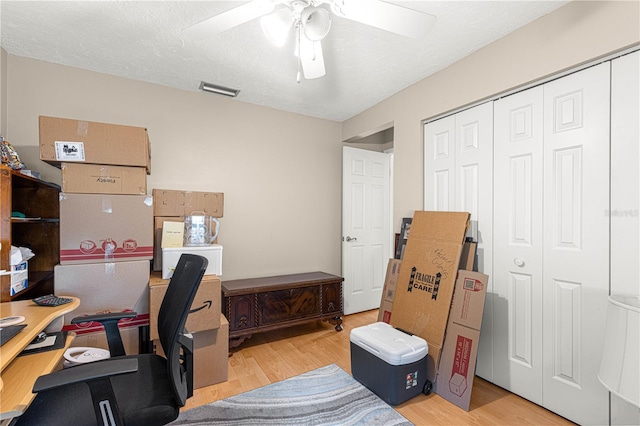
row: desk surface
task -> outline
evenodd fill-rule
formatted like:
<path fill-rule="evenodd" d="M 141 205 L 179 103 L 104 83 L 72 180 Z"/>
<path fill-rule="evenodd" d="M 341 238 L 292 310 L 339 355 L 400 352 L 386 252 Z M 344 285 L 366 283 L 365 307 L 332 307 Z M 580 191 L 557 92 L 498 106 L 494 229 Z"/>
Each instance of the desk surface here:
<path fill-rule="evenodd" d="M 57 318 L 77 308 L 80 304 L 79 298 L 73 298 L 73 302 L 55 307 L 45 307 L 37 305 L 30 300 L 0 303 L 0 317 L 17 316 L 24 316 L 27 326 L 0 348 L 0 419 L 15 417 L 23 412 L 34 397 L 31 391 L 34 381 L 41 375 L 51 372 L 56 366 L 71 342 L 73 337 L 68 337 L 64 348 L 16 358 L 35 337 Z"/>

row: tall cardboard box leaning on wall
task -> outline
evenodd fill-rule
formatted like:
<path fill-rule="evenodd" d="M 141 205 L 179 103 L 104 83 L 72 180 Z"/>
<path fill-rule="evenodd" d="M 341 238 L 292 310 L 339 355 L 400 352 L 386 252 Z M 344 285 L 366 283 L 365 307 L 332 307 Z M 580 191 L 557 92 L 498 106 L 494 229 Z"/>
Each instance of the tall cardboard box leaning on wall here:
<path fill-rule="evenodd" d="M 435 385 L 435 392 L 449 401 L 468 411 L 471 397 L 483 312 L 488 280 L 488 276 L 477 272 L 459 270 L 449 317 L 444 345 L 440 359 L 437 378 Z"/>
<path fill-rule="evenodd" d="M 428 342 L 429 352 L 427 356 L 427 377 L 430 381 L 435 382 L 438 363 L 444 340 L 459 262 L 470 215 L 465 212 L 442 212 L 416 211 L 413 217 L 411 230 L 400 269 L 390 322 L 392 326 L 423 338 Z"/>

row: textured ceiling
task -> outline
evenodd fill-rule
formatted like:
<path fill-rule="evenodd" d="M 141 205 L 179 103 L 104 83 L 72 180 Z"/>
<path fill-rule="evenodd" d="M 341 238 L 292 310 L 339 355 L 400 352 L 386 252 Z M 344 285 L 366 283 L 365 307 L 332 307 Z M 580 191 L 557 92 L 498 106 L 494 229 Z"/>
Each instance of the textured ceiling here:
<path fill-rule="evenodd" d="M 334 16 L 330 33 L 323 42 L 326 76 L 296 83 L 297 61 L 293 54 L 293 40 L 282 48 L 275 48 L 264 36 L 258 20 L 251 21 L 205 40 L 191 40 L 181 32 L 184 28 L 243 3 L 239 1 L 15 1 L 1 0 L 0 5 L 1 46 L 10 54 L 46 61 L 186 90 L 197 91 L 201 80 L 242 90 L 236 100 L 331 120 L 344 121 L 399 91 L 563 5 L 567 1 L 392 1 L 388 2 L 436 15 L 436 26 L 425 40 L 414 40 Z"/>

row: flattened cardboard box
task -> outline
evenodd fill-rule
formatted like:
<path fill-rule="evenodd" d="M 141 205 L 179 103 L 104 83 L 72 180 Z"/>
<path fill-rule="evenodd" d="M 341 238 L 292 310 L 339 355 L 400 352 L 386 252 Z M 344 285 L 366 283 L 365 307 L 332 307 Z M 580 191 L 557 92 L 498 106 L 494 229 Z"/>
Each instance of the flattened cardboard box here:
<path fill-rule="evenodd" d="M 488 282 L 488 276 L 477 272 L 459 270 L 443 348 L 438 369 L 437 379 L 435 385 L 435 392 L 452 403 L 468 411 L 475 373 L 475 368 L 486 293 Z"/>
<path fill-rule="evenodd" d="M 221 281 L 219 277 L 214 275 L 208 275 L 203 278 L 196 294 L 189 313 L 185 327 L 191 333 L 220 328 L 221 300 Z M 161 274 L 153 272 L 149 282 L 150 339 L 153 340 L 159 339 L 157 325 L 158 313 L 169 284 L 169 280 L 162 279 Z"/>
<path fill-rule="evenodd" d="M 153 259 L 153 234 L 152 197 L 144 195 L 79 194 L 60 193 L 60 264 L 116 262 Z"/>
<path fill-rule="evenodd" d="M 147 191 L 146 177 L 147 179 L 146 169 L 141 167 L 114 166 L 108 165 L 69 163 L 62 163 L 61 167 L 62 173 L 62 192 L 71 193 L 114 194 L 139 195 L 146 195 Z"/>
<path fill-rule="evenodd" d="M 146 128 L 63 118 L 39 116 L 40 160 L 59 167 L 62 162 L 78 162 L 94 164 L 101 164 L 144 167 L 150 174 L 150 144 Z"/>
<path fill-rule="evenodd" d="M 399 271 L 401 264 L 401 259 L 390 259 L 388 265 L 378 317 L 378 322 L 390 322 L 392 308 L 396 290 Z M 469 270 L 473 270 L 477 243 L 475 242 L 465 242 L 463 246 L 458 269 Z"/>
<path fill-rule="evenodd" d="M 439 353 L 434 349 L 442 348 L 449 314 L 462 247 L 469 220 L 469 212 L 440 212 L 416 211 L 413 217 L 411 230 L 400 269 L 390 322 L 392 326 L 423 338 L 429 343 L 429 352 L 426 360 L 432 363 L 437 369 Z M 435 381 L 435 370 L 428 377 L 430 381 Z"/>
<path fill-rule="evenodd" d="M 176 216 L 180 217 L 200 213 L 218 218 L 223 217 L 224 197 L 224 193 L 213 192 L 189 191 L 158 189 L 154 189 L 152 193 L 154 200 L 154 216 Z"/>
<path fill-rule="evenodd" d="M 378 315 L 378 322 L 382 322 L 389 323 L 397 284 L 398 276 L 401 264 L 401 260 L 397 259 L 390 259 L 388 263 L 384 286 L 383 286 L 381 302 Z"/>

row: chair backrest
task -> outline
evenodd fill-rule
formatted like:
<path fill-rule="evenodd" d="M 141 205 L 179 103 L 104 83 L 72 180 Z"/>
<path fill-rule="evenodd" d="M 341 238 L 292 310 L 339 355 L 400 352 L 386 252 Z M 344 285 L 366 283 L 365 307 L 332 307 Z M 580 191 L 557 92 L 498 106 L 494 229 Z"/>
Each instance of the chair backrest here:
<path fill-rule="evenodd" d="M 189 254 L 182 254 L 175 269 L 160 307 L 158 318 L 158 332 L 161 344 L 167 359 L 168 372 L 174 387 L 176 397 L 183 406 L 187 398 L 187 385 L 186 376 L 180 358 L 180 351 L 179 336 L 184 333 L 186 320 L 201 281 L 208 264 L 208 260 L 201 256 Z"/>

